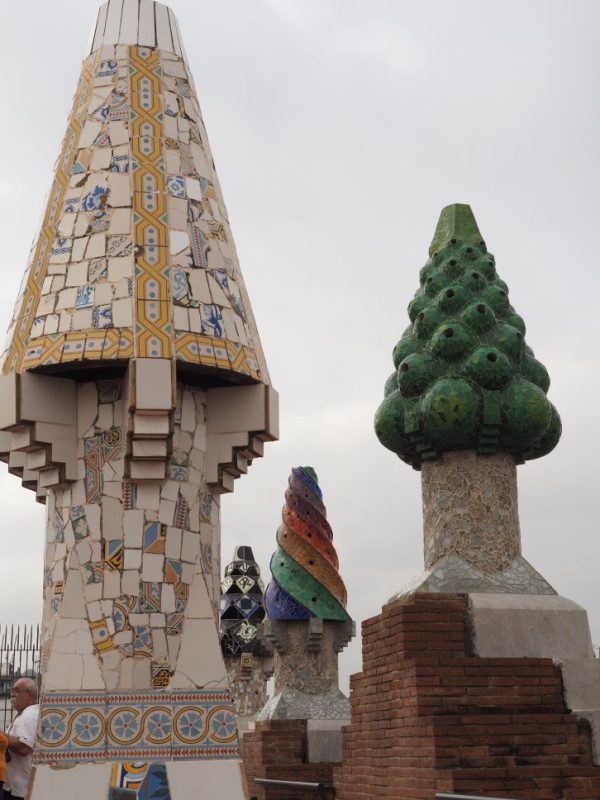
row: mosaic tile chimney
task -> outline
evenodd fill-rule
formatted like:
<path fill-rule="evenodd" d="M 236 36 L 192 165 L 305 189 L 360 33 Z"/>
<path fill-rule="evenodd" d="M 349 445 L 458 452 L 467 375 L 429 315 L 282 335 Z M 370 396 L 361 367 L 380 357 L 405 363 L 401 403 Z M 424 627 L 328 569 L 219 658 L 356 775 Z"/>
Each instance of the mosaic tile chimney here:
<path fill-rule="evenodd" d="M 31 798 L 103 800 L 138 796 L 182 800 L 202 786 L 202 797 L 243 798 L 235 717 L 216 625 L 220 590 L 220 497 L 278 435 L 278 409 L 239 264 L 179 27 L 171 9 L 150 0 L 111 0 L 100 8 L 86 52 L 40 233 L 34 241 L 8 334 L 0 381 L 0 453 L 12 472 L 47 505 L 47 538 L 45 558 L 41 720 Z"/>
<path fill-rule="evenodd" d="M 263 598 L 264 585 L 260 575 L 260 568 L 254 557 L 252 548 L 246 545 L 236 547 L 232 561 L 225 567 L 225 575 L 221 583 L 220 632 L 221 646 L 226 665 L 240 732 L 248 727 L 267 700 L 267 682 L 273 671 L 272 653 L 260 635 L 265 613 Z"/>
<path fill-rule="evenodd" d="M 517 500 L 516 464 L 548 454 L 560 440 L 561 424 L 559 415 L 547 396 L 550 380 L 548 372 L 525 341 L 525 323 L 510 304 L 507 285 L 497 274 L 494 257 L 488 252 L 470 207 L 458 204 L 443 208 L 429 252 L 430 258 L 420 272 L 420 286 L 408 308 L 410 323 L 393 351 L 395 371 L 385 384 L 385 397 L 376 414 L 375 429 L 380 442 L 422 473 L 425 573 L 419 584 L 419 591 L 555 594 L 553 587 L 522 557 Z"/>
<path fill-rule="evenodd" d="M 264 624 L 264 636 L 275 651 L 274 677 L 275 681 L 274 694 L 256 719 L 261 720 L 293 719 L 346 721 L 349 717 L 349 702 L 338 687 L 338 655 L 354 634 L 354 625 L 346 610 L 346 589 L 339 572 L 339 563 L 316 472 L 310 467 L 293 468 L 286 491 L 281 524 L 277 531 L 277 548 L 271 559 L 272 578 L 265 593 L 265 605 L 268 617 Z"/>

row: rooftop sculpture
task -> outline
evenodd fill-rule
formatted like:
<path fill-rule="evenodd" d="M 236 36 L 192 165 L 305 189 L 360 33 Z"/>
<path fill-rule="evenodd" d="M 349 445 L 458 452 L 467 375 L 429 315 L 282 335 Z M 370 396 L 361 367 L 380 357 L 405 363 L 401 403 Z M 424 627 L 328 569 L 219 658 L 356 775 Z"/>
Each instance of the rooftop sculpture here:
<path fill-rule="evenodd" d="M 265 704 L 267 680 L 272 673 L 272 660 L 270 651 L 259 636 L 265 614 L 263 599 L 264 586 L 260 574 L 260 569 L 249 546 L 237 546 L 232 560 L 225 568 L 225 576 L 221 583 L 220 626 L 220 639 L 238 720 L 238 729 L 247 724 Z"/>
<path fill-rule="evenodd" d="M 35 756 L 37 767 L 30 797 L 114 800 L 133 790 L 146 797 L 156 790 L 164 800 L 186 799 L 201 784 L 212 797 L 214 785 L 227 799 L 242 798 L 236 723 L 217 628 L 220 587 L 220 498 L 263 452 L 264 442 L 277 438 L 277 393 L 272 389 L 177 21 L 168 7 L 149 1 L 110 0 L 100 8 L 86 53 L 40 233 L 34 242 L 10 329 L 0 377 L 0 453 L 13 473 L 48 506 L 45 562 L 41 721 Z"/>
<path fill-rule="evenodd" d="M 522 556 L 517 501 L 516 464 L 545 455 L 555 447 L 561 435 L 560 416 L 547 397 L 550 380 L 546 370 L 525 341 L 525 323 L 510 304 L 507 286 L 497 274 L 494 257 L 488 252 L 470 207 L 459 203 L 442 209 L 427 262 L 420 272 L 420 286 L 408 308 L 410 324 L 393 350 L 394 372 L 387 381 L 382 402 L 375 416 L 375 430 L 380 442 L 422 473 L 424 525 L 425 573 L 418 587 L 424 591 L 492 591 L 518 593 L 554 593 L 553 589 Z"/>
<path fill-rule="evenodd" d="M 271 559 L 272 578 L 265 591 L 265 605 L 269 619 L 264 622 L 264 637 L 275 652 L 274 674 L 275 682 L 274 694 L 257 719 L 275 719 L 336 720 L 332 731 L 339 733 L 340 720 L 347 720 L 349 713 L 348 701 L 338 688 L 338 654 L 354 634 L 354 625 L 346 610 L 346 589 L 339 573 L 338 557 L 333 544 L 333 534 L 327 519 L 317 475 L 312 466 L 292 468 L 286 491 L 281 523 L 277 531 L 277 548 Z"/>

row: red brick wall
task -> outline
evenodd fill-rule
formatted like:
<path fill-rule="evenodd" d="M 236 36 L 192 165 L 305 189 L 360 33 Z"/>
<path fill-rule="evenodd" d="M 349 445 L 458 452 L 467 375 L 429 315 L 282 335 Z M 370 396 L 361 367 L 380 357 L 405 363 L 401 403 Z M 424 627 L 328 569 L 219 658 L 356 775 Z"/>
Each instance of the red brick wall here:
<path fill-rule="evenodd" d="M 560 670 L 548 658 L 485 659 L 473 656 L 468 625 L 467 598 L 463 595 L 433 595 L 421 594 L 386 605 L 381 614 L 362 623 L 364 671 L 351 678 L 352 724 L 343 730 L 343 764 L 334 770 L 337 800 L 375 800 L 382 797 L 397 800 L 433 800 L 436 790 L 534 800 L 575 799 L 600 800 L 600 768 L 592 764 L 589 724 L 565 710 Z"/>
<path fill-rule="evenodd" d="M 256 723 L 256 731 L 246 733 L 242 740 L 242 755 L 246 780 L 250 798 L 255 797 L 259 800 L 281 800 L 292 797 L 298 800 L 318 800 L 319 794 L 287 789 L 262 787 L 252 781 L 255 777 L 284 780 L 313 782 L 332 785 L 333 764 L 324 763 L 309 764 L 306 759 L 307 742 L 306 737 L 307 723 L 303 720 L 272 720 Z"/>

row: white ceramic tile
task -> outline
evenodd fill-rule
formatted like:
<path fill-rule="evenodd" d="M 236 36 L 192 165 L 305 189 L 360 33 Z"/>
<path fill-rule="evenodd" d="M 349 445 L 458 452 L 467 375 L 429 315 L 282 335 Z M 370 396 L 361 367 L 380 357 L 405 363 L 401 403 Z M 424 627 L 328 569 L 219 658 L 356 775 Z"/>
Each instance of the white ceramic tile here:
<path fill-rule="evenodd" d="M 152 47 L 156 46 L 155 20 L 154 11 L 154 2 L 151 0 L 140 0 L 138 39 L 138 44 Z"/>
<path fill-rule="evenodd" d="M 142 562 L 142 579 L 145 581 L 151 581 L 158 582 L 162 581 L 163 577 L 164 556 L 160 554 L 148 553 L 143 553 Z"/>
<path fill-rule="evenodd" d="M 122 538 L 123 510 L 121 503 L 116 498 L 105 497 L 102 506 L 102 531 L 104 539 L 109 539 Z"/>
<path fill-rule="evenodd" d="M 169 525 L 173 523 L 176 505 L 174 501 L 161 499 L 159 509 L 159 521 L 164 524 Z"/>
<path fill-rule="evenodd" d="M 176 330 L 189 331 L 189 321 L 188 312 L 187 308 L 180 306 L 174 306 L 173 310 L 174 322 L 174 326 Z"/>
<path fill-rule="evenodd" d="M 70 267 L 67 269 L 66 282 L 66 287 L 78 287 L 86 285 L 88 274 L 88 261 L 83 261 Z"/>
<path fill-rule="evenodd" d="M 187 62 L 187 56 L 185 51 L 183 39 L 181 33 L 180 27 L 177 19 L 173 13 L 172 19 L 174 22 L 178 40 L 181 51 L 181 54 Z"/>
<path fill-rule="evenodd" d="M 190 272 L 188 276 L 190 287 L 194 300 L 205 303 L 212 303 L 212 298 L 209 289 L 206 275 L 203 269 L 195 269 Z"/>
<path fill-rule="evenodd" d="M 118 598 L 121 594 L 121 574 L 116 570 L 105 570 L 104 577 L 104 586 L 103 591 L 104 597 L 113 598 Z"/>
<path fill-rule="evenodd" d="M 104 256 L 106 251 L 106 236 L 102 233 L 90 235 L 85 254 L 87 259 L 99 258 Z"/>
<path fill-rule="evenodd" d="M 119 35 L 119 41 L 128 44 L 137 44 L 138 26 L 139 4 L 138 0 L 124 0 L 120 34 Z"/>
<path fill-rule="evenodd" d="M 160 487 L 155 485 L 147 484 L 142 484 L 137 486 L 136 501 L 136 509 L 153 510 L 158 511 L 160 503 Z"/>
<path fill-rule="evenodd" d="M 188 233 L 182 230 L 173 230 L 169 229 L 169 251 L 172 256 L 190 247 L 190 243 Z"/>
<path fill-rule="evenodd" d="M 168 527 L 167 530 L 165 546 L 165 554 L 167 558 L 178 559 L 180 558 L 181 552 L 182 530 L 178 528 Z"/>
<path fill-rule="evenodd" d="M 76 764 L 72 769 L 57 769 L 44 765 L 36 765 L 30 796 L 35 798 L 42 797 L 48 800 L 60 800 L 60 798 L 73 798 L 84 797 L 88 800 L 105 800 L 107 791 L 106 787 L 110 785 L 111 763 L 97 764 L 89 763 L 87 764 Z M 233 795 L 231 800 L 237 800 Z M 104 688 L 103 685 L 97 688 Z"/>
<path fill-rule="evenodd" d="M 58 228 L 58 233 L 61 237 L 66 238 L 72 235 L 75 222 L 77 214 L 71 213 L 64 213 L 60 218 Z"/>
<path fill-rule="evenodd" d="M 95 284 L 94 291 L 94 305 L 98 306 L 108 304 L 112 302 L 113 293 L 111 284 L 107 282 Z"/>
<path fill-rule="evenodd" d="M 98 122 L 90 120 L 86 120 L 80 135 L 78 145 L 79 148 L 85 148 L 90 146 L 97 137 L 101 130 L 102 125 Z"/>
<path fill-rule="evenodd" d="M 231 759 L 223 760 L 207 760 L 202 761 L 201 771 L 202 779 L 202 792 L 207 797 L 222 797 L 228 800 L 242 800 L 245 796 L 243 785 L 241 761 Z M 198 763 L 193 761 L 183 761 L 168 762 L 167 767 L 168 784 L 172 798 L 184 798 L 189 797 L 190 793 L 189 787 L 198 785 Z"/>
<path fill-rule="evenodd" d="M 72 321 L 72 330 L 76 331 L 79 330 L 84 330 L 92 328 L 92 308 L 88 309 L 79 309 L 73 312 Z"/>
<path fill-rule="evenodd" d="M 109 206 L 114 207 L 118 207 L 131 206 L 132 200 L 131 182 L 129 173 L 122 174 L 118 173 L 111 173 L 108 177 L 108 185 L 110 191 L 108 201 Z"/>
<path fill-rule="evenodd" d="M 124 552 L 124 570 L 138 570 L 141 568 L 142 560 L 142 553 L 141 549 L 135 549 L 127 546 Z M 136 573 L 139 581 L 139 573 L 136 572 Z"/>
<path fill-rule="evenodd" d="M 122 257 L 113 257 L 108 259 L 108 280 L 115 283 L 123 279 L 130 278 L 133 276 L 134 263 L 133 256 L 126 256 Z"/>
<path fill-rule="evenodd" d="M 113 212 L 109 226 L 108 233 L 112 235 L 117 234 L 129 234 L 131 227 L 131 211 L 126 208 L 116 208 Z"/>
<path fill-rule="evenodd" d="M 171 34 L 173 41 L 173 49 L 175 53 L 179 56 L 183 55 L 180 44 L 177 29 L 175 16 L 172 10 L 169 8 L 168 10 Z"/>
<path fill-rule="evenodd" d="M 178 133 L 177 118 L 169 116 L 165 116 L 163 120 L 163 131 L 165 138 L 169 138 L 178 139 Z"/>
<path fill-rule="evenodd" d="M 75 302 L 77 294 L 77 288 L 69 288 L 63 290 L 59 293 L 58 300 L 56 306 L 57 309 L 73 308 L 75 306 Z"/>
<path fill-rule="evenodd" d="M 140 584 L 140 577 L 138 568 L 130 570 L 125 569 L 123 573 L 122 582 L 122 589 L 124 594 L 135 595 L 139 594 Z M 126 549 L 125 553 L 127 553 Z M 140 560 L 141 562 L 141 555 Z"/>
<path fill-rule="evenodd" d="M 174 588 L 172 584 L 164 583 L 161 588 L 161 610 L 165 613 L 174 613 L 176 608 Z"/>
<path fill-rule="evenodd" d="M 197 333 L 202 333 L 202 327 L 201 316 L 199 310 L 195 308 L 189 308 L 189 331 Z"/>
<path fill-rule="evenodd" d="M 121 20 L 123 0 L 110 0 L 109 5 L 104 34 L 104 43 L 105 45 L 118 43 L 119 35 Z"/>
<path fill-rule="evenodd" d="M 113 147 L 120 145 L 127 144 L 129 140 L 129 136 L 127 126 L 122 122 L 118 121 L 116 122 L 109 122 L 108 127 L 110 140 Z"/>
<path fill-rule="evenodd" d="M 92 52 L 102 45 L 108 9 L 108 3 L 106 3 L 100 7 L 98 14 L 96 28 L 93 43 L 91 48 Z"/>
<path fill-rule="evenodd" d="M 93 148 L 90 164 L 90 169 L 93 171 L 105 170 L 109 168 L 112 156 L 111 148 L 104 147 L 102 148 Z"/>
<path fill-rule="evenodd" d="M 171 33 L 167 7 L 161 3 L 155 3 L 155 15 L 157 42 L 158 46 L 161 50 L 172 51 L 174 50 Z"/>
<path fill-rule="evenodd" d="M 187 75 L 183 63 L 179 61 L 164 61 L 162 68 L 165 74 L 186 79 Z"/>
<path fill-rule="evenodd" d="M 133 316 L 132 301 L 130 297 L 114 301 L 112 307 L 112 313 L 113 325 L 116 327 L 131 327 L 133 323 Z"/>

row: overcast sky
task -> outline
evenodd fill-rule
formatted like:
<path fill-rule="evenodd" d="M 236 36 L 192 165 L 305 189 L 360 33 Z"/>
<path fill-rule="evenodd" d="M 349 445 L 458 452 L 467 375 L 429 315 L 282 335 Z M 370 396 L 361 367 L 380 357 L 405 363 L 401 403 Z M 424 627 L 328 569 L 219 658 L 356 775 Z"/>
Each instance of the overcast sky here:
<path fill-rule="evenodd" d="M 392 367 L 391 351 L 408 322 L 406 306 L 415 291 L 441 207 L 454 201 L 471 204 L 501 277 L 508 283 L 513 305 L 527 323 L 527 341 L 552 375 L 550 397 L 563 417 L 563 438 L 552 455 L 518 468 L 523 554 L 561 594 L 587 607 L 595 643 L 600 644 L 600 527 L 597 520 L 599 485 L 599 302 L 598 242 L 600 5 L 592 0 L 504 0 L 500 1 L 316 0 L 173 0 L 196 84 L 241 263 L 274 385 L 281 394 L 281 442 L 271 445 L 222 504 L 223 563 L 230 559 L 234 544 L 252 544 L 266 581 L 290 467 L 311 464 L 319 476 L 349 597 L 349 611 L 357 622 L 378 613 L 382 604 L 423 569 L 420 477 L 376 441 L 371 422 Z M 90 27 L 99 4 L 94 0 L 0 2 L 0 101 L 2 106 L 0 192 L 0 327 L 6 329 L 64 131 Z M 40 617 L 44 510 L 3 466 L 0 472 L 2 555 L 0 562 L 0 622 L 34 622 Z M 360 669 L 360 646 L 356 640 L 340 658 L 343 677 Z"/>

